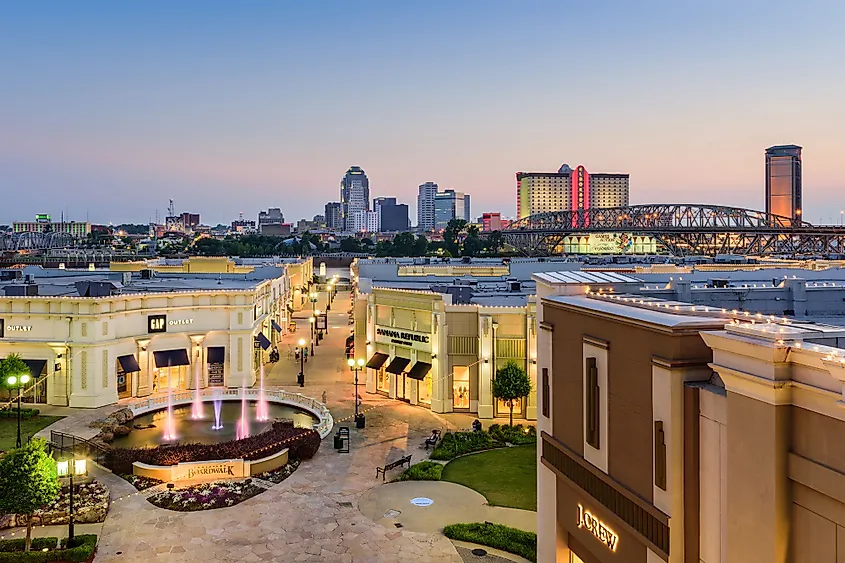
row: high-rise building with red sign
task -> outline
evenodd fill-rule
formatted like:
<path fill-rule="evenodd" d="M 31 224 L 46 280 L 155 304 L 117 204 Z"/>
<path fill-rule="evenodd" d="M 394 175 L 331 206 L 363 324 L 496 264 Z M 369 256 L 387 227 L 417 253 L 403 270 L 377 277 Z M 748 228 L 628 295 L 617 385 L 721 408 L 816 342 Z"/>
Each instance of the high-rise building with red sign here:
<path fill-rule="evenodd" d="M 596 208 L 620 207 L 629 205 L 629 174 L 589 173 L 582 164 L 573 169 L 564 163 L 557 172 L 520 172 L 516 173 L 517 185 L 517 215 L 520 219 L 534 214 L 552 212 Z"/>

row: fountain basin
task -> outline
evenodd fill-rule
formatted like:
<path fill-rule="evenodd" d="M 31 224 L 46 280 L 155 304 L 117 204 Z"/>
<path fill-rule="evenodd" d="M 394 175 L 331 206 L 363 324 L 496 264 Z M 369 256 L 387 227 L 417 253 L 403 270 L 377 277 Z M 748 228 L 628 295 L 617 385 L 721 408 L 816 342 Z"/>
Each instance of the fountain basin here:
<path fill-rule="evenodd" d="M 236 439 L 236 426 L 241 413 L 241 403 L 237 400 L 222 401 L 220 417 L 222 429 L 214 429 L 215 419 L 211 402 L 205 405 L 205 416 L 202 420 L 192 418 L 192 404 L 183 404 L 173 408 L 174 429 L 176 436 L 176 440 L 165 440 L 162 435 L 162 430 L 166 424 L 167 411 L 166 406 L 162 409 L 137 415 L 133 421 L 134 427 L 153 425 L 149 428 L 135 429 L 127 435 L 116 437 L 111 446 L 119 448 L 151 447 L 175 443 L 190 443 L 213 444 Z M 319 421 L 312 413 L 301 408 L 284 404 L 268 404 L 269 421 L 256 422 L 256 402 L 248 402 L 247 415 L 250 419 L 251 431 L 253 435 L 259 434 L 269 429 L 274 419 L 286 419 L 293 420 L 296 427 L 313 428 Z"/>

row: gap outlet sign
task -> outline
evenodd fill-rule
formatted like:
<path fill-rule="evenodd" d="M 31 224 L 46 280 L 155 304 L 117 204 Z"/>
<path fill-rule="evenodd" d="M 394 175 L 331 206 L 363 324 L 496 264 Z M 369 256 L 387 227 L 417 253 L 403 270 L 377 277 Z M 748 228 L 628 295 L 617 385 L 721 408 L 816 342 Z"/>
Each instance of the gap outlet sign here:
<path fill-rule="evenodd" d="M 404 346 L 423 351 L 431 351 L 431 334 L 390 327 L 380 326 L 376 326 L 376 342 L 380 343 L 393 344 Z"/>

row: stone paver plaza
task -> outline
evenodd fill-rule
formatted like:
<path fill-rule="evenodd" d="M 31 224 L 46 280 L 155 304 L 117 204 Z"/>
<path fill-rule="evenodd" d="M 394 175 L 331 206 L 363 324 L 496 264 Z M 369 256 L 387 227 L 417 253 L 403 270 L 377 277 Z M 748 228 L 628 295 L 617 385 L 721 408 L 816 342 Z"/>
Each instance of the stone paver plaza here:
<path fill-rule="evenodd" d="M 438 531 L 443 527 L 420 512 L 427 509 L 411 506 L 410 499 L 416 496 L 413 482 L 386 486 L 375 478 L 375 467 L 410 453 L 415 462 L 428 456 L 421 445 L 432 429 L 469 425 L 459 417 L 448 420 L 423 409 L 365 394 L 359 386 L 368 425 L 363 431 L 352 428 L 351 453 L 341 454 L 332 449 L 331 439 L 325 439 L 316 457 L 303 463 L 289 479 L 234 507 L 208 511 L 180 513 L 154 507 L 126 481 L 107 472 L 97 476 L 110 488 L 113 503 L 103 527 L 96 562 L 191 561 L 209 563 L 217 561 L 376 562 L 458 563 L 464 560 L 454 545 Z M 352 377 L 345 363 L 344 343 L 350 331 L 346 315 L 347 295 L 338 295 L 330 317 L 330 331 L 306 366 L 306 389 L 294 385 L 300 363 L 286 358 L 286 346 L 304 336 L 301 331 L 287 336 L 280 349 L 282 360 L 267 368 L 267 384 L 301 392 L 322 400 L 324 391 L 327 404 L 339 425 L 349 425 L 353 407 Z M 508 510 L 483 506 L 483 497 L 466 488 L 470 500 L 464 503 L 465 521 L 490 519 L 490 510 Z M 87 426 L 96 416 L 89 411 L 60 420 L 61 430 L 82 435 L 91 434 Z M 535 530 L 534 513 L 514 510 L 505 523 Z M 400 515 L 392 520 L 379 513 L 365 515 L 358 507 L 363 497 L 365 513 L 388 505 Z M 389 500 L 378 500 L 373 487 L 396 487 L 400 485 L 406 488 L 391 491 Z M 409 518 L 410 508 L 416 509 L 417 518 Z"/>

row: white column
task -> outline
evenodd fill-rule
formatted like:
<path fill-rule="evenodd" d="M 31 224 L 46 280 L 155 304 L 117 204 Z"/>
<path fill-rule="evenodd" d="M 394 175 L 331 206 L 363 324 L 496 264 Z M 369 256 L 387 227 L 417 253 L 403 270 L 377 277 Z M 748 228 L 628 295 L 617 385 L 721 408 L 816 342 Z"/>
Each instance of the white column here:
<path fill-rule="evenodd" d="M 486 419 L 492 419 L 494 411 L 493 406 L 492 383 L 493 368 L 492 363 L 493 341 L 493 330 L 491 325 L 492 317 L 488 316 L 479 316 L 480 354 L 481 363 L 479 365 L 478 414 L 479 418 Z"/>

